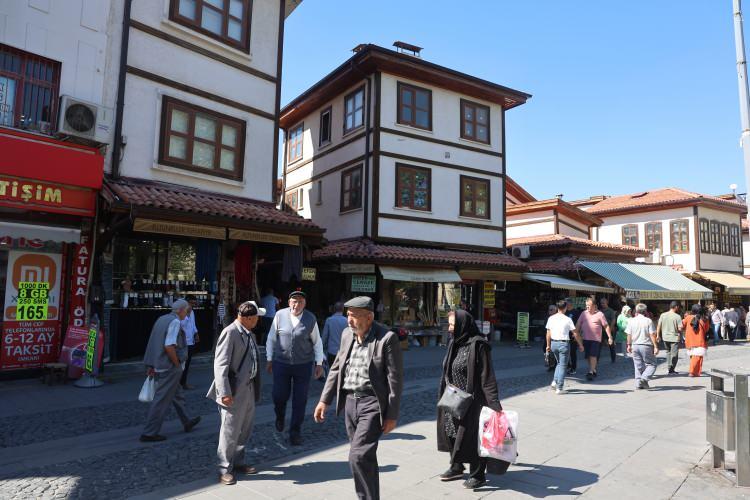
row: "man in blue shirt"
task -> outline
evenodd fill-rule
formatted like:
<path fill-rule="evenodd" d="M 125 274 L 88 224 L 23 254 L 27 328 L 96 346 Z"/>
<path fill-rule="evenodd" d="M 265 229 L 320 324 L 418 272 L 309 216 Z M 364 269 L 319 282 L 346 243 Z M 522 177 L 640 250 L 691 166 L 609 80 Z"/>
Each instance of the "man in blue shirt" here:
<path fill-rule="evenodd" d="M 342 332 L 348 325 L 347 318 L 343 316 L 344 307 L 342 302 L 336 302 L 334 306 L 334 311 L 333 315 L 326 319 L 323 330 L 322 339 L 323 345 L 329 368 L 332 364 L 338 352 L 340 344 Z"/>

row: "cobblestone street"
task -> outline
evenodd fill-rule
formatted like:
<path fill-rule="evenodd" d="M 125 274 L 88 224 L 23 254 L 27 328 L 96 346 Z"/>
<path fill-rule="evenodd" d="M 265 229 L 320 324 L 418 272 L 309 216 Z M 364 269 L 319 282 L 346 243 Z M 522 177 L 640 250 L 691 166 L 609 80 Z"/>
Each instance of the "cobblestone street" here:
<path fill-rule="evenodd" d="M 130 375 L 98 389 L 87 391 L 67 386 L 51 388 L 57 391 L 73 391 L 72 397 L 89 396 L 89 404 L 44 412 L 41 398 L 35 411 L 0 419 L 0 471 L 0 498 L 125 498 L 205 479 L 213 480 L 218 421 L 215 405 L 202 396 L 210 374 L 206 364 L 193 374 L 198 389 L 188 392 L 188 407 L 191 413 L 203 415 L 203 420 L 192 434 L 183 434 L 173 414 L 165 426 L 166 443 L 142 444 L 137 441 L 147 406 L 134 401 L 137 391 L 120 393 L 120 400 L 107 393 L 122 392 L 124 387 L 138 387 L 140 376 Z M 345 431 L 341 419 L 331 418 L 317 426 L 308 420 L 303 428 L 304 442 L 302 447 L 290 447 L 284 436 L 274 430 L 272 408 L 268 405 L 270 385 L 264 383 L 264 398 L 259 410 L 249 452 L 249 462 L 260 466 L 292 457 L 300 457 L 346 443 Z M 436 396 L 436 379 L 440 372 L 439 363 L 444 351 L 438 347 L 406 352 L 407 381 L 399 426 L 434 420 Z M 503 345 L 493 351 L 502 399 L 545 389 L 551 377 L 542 366 L 540 349 L 521 350 Z M 608 386 L 625 380 L 632 375 L 632 362 L 620 356 L 615 364 L 603 360 L 595 387 Z M 709 365 L 723 360 L 735 365 L 748 360 L 748 346 L 738 345 L 712 349 Z M 584 386 L 585 365 L 579 364 L 578 376 L 573 377 L 568 385 L 572 393 Z M 310 413 L 321 387 L 321 383 L 312 383 L 309 405 Z M 6 392 L 17 389 L 8 383 L 1 388 Z M 34 397 L 35 389 L 30 385 L 29 397 Z M 399 439 L 398 428 L 392 439 Z M 96 404 L 99 399 L 108 401 Z"/>

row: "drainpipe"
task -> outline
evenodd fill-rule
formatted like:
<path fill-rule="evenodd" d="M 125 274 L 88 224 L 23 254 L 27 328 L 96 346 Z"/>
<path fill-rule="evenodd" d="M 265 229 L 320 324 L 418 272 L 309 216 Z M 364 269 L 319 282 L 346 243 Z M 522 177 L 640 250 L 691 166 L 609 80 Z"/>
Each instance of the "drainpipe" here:
<path fill-rule="evenodd" d="M 127 60 L 128 56 L 130 23 L 132 0 L 125 0 L 122 25 L 122 31 L 117 94 L 114 136 L 112 153 L 111 174 L 112 178 L 118 178 L 120 169 L 120 157 L 122 153 L 122 126 L 123 118 Z"/>

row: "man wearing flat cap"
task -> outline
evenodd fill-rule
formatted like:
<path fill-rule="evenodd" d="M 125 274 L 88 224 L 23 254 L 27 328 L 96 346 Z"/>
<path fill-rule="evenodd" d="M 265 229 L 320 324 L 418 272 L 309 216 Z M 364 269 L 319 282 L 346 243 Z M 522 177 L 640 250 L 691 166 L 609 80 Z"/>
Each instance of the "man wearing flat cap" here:
<path fill-rule="evenodd" d="M 374 303 L 370 297 L 356 297 L 343 304 L 347 309 L 348 326 L 343 332 L 339 350 L 332 365 L 318 404 L 315 409 L 314 418 L 316 422 L 323 422 L 326 411 L 336 395 L 336 414 L 345 413 L 345 424 L 350 443 L 349 462 L 358 499 L 379 499 L 379 475 L 377 457 L 377 449 L 380 436 L 394 430 L 398 418 L 403 381 L 402 357 L 398 335 L 374 320 Z"/>
<path fill-rule="evenodd" d="M 289 431 L 289 441 L 294 446 L 302 445 L 301 426 L 304 418 L 309 386 L 314 366 L 316 380 L 321 377 L 323 372 L 322 364 L 324 359 L 323 346 L 315 315 L 306 310 L 306 295 L 301 291 L 293 291 L 289 296 L 288 307 L 277 312 L 271 325 L 266 342 L 267 370 L 273 377 L 273 387 L 272 394 L 276 418 L 276 429 L 281 433 L 284 429 L 287 403 L 291 394 L 292 402 L 292 412 Z"/>
<path fill-rule="evenodd" d="M 266 311 L 251 300 L 239 305 L 236 320 L 221 332 L 216 346 L 214 360 L 214 380 L 206 396 L 218 404 L 221 420 L 218 449 L 219 482 L 227 485 L 236 484 L 235 474 L 253 474 L 257 470 L 245 462 L 245 447 L 251 435 L 255 412 L 255 407 L 261 396 L 261 358 L 252 330 Z"/>

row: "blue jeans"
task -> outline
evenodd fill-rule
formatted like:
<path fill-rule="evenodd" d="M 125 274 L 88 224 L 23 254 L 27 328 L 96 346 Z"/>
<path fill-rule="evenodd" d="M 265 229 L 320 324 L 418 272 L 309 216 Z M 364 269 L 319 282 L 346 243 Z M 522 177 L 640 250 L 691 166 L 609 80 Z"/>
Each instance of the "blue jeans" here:
<path fill-rule="evenodd" d="M 712 325 L 713 329 L 713 344 L 715 345 L 720 342 L 721 338 L 722 338 L 721 333 L 721 324 L 719 323 L 715 323 Z"/>
<path fill-rule="evenodd" d="M 558 361 L 554 374 L 554 381 L 558 389 L 562 389 L 563 387 L 567 366 L 570 346 L 568 341 L 564 341 L 552 340 L 551 345 L 551 351 L 556 357 Z"/>

